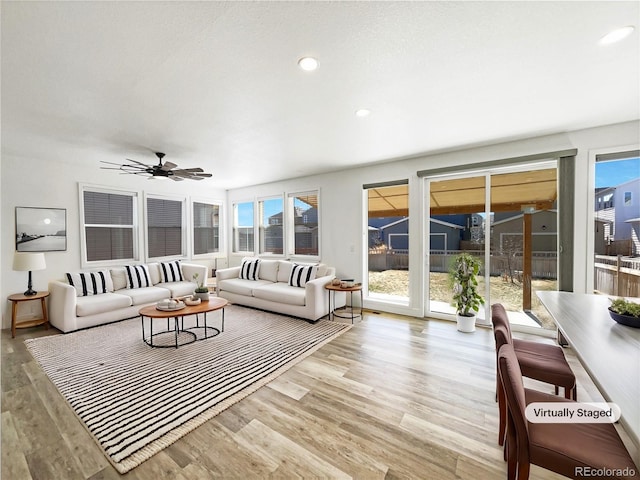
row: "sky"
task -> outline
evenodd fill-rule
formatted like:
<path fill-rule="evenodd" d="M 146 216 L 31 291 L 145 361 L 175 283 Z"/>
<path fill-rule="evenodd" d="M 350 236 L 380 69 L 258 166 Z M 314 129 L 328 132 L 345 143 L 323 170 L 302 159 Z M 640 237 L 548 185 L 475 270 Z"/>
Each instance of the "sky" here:
<path fill-rule="evenodd" d="M 596 188 L 616 186 L 636 178 L 640 178 L 640 158 L 632 158 L 634 159 L 599 162 L 596 163 Z"/>

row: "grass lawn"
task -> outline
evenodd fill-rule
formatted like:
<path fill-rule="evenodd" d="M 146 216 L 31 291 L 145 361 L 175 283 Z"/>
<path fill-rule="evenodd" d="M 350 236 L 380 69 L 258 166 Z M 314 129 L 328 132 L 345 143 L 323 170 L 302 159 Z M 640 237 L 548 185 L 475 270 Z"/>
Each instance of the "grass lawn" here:
<path fill-rule="evenodd" d="M 408 297 L 408 290 L 409 275 L 407 270 L 388 270 L 381 272 L 369 272 L 369 290 L 373 292 Z M 502 303 L 507 311 L 522 311 L 522 295 L 523 289 L 521 284 L 503 280 L 501 277 L 490 277 L 490 287 L 492 295 L 491 303 Z M 557 290 L 557 280 L 537 279 L 532 279 L 532 312 L 542 324 L 544 328 L 555 329 L 555 324 L 550 316 L 535 294 L 539 290 Z M 430 292 L 432 300 L 450 303 L 452 297 L 446 273 L 435 273 L 430 274 Z M 484 291 L 484 279 L 479 277 L 479 284 L 480 292 Z"/>

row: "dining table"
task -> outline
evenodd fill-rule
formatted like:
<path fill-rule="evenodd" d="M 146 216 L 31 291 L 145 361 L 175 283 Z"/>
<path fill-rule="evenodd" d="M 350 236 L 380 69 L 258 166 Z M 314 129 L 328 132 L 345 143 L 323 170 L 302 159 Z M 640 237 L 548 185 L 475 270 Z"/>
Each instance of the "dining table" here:
<path fill-rule="evenodd" d="M 570 346 L 606 401 L 617 404 L 621 411 L 620 423 L 636 447 L 636 464 L 640 456 L 640 329 L 620 324 L 612 319 L 608 310 L 610 299 L 605 295 L 556 291 L 538 291 L 537 295 L 556 323 L 559 344 Z"/>

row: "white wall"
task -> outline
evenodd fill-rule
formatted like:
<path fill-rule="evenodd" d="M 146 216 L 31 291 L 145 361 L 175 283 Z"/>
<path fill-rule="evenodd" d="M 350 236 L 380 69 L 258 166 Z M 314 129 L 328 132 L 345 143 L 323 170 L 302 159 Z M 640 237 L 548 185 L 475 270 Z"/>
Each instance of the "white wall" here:
<path fill-rule="evenodd" d="M 229 207 L 234 202 L 316 188 L 321 192 L 321 251 L 322 261 L 337 268 L 337 276 L 353 278 L 361 282 L 365 276 L 366 234 L 364 215 L 366 207 L 363 201 L 363 184 L 404 179 L 409 179 L 410 209 L 410 288 L 411 302 L 408 307 L 386 306 L 369 301 L 366 306 L 383 310 L 420 316 L 423 310 L 424 275 L 423 226 L 421 219 L 425 217 L 422 180 L 415 173 L 420 170 L 460 165 L 576 148 L 575 209 L 575 228 L 574 289 L 577 293 L 587 291 L 586 274 L 592 256 L 587 249 L 587 235 L 591 235 L 587 222 L 589 210 L 588 195 L 594 185 L 589 185 L 588 172 L 590 168 L 589 150 L 640 144 L 640 121 L 620 124 L 560 134 L 549 135 L 518 141 L 458 150 L 372 165 L 315 176 L 295 179 L 232 190 L 228 192 Z"/>
<path fill-rule="evenodd" d="M 45 252 L 47 270 L 32 272 L 35 290 L 46 290 L 49 280 L 63 278 L 65 272 L 81 270 L 79 202 L 78 183 L 85 183 L 126 189 L 137 192 L 141 200 L 144 193 L 158 193 L 182 195 L 215 201 L 225 201 L 227 191 L 215 185 L 215 180 L 189 181 L 176 182 L 165 179 L 148 180 L 142 177 L 131 175 L 123 175 L 111 170 L 101 170 L 99 160 L 115 161 L 112 155 L 103 152 L 67 150 L 62 145 L 58 152 L 53 151 L 49 158 L 25 158 L 18 155 L 4 154 L 2 159 L 0 189 L 2 202 L 0 211 L 2 228 L 0 236 L 0 297 L 4 299 L 11 294 L 25 291 L 27 284 L 27 272 L 16 272 L 11 269 L 15 247 L 15 206 L 64 208 L 67 212 L 67 251 Z M 18 315 L 24 318 L 40 313 L 29 310 L 37 308 L 37 302 L 28 302 L 20 305 L 21 310 Z M 9 302 L 3 302 L 2 328 L 10 327 L 11 314 Z M 213 259 L 196 262 L 213 266 Z"/>

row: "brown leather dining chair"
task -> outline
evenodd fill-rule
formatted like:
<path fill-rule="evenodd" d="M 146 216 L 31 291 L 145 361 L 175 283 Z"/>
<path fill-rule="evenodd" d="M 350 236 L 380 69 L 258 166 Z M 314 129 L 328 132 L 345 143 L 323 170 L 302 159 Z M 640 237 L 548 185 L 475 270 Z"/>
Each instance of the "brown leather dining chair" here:
<path fill-rule="evenodd" d="M 536 380 L 554 385 L 556 396 L 559 391 L 559 386 L 564 388 L 565 398 L 572 398 L 577 401 L 577 392 L 576 379 L 565 357 L 561 347 L 544 343 L 515 339 L 512 336 L 507 314 L 502 304 L 496 303 L 491 306 L 491 316 L 496 346 L 496 355 L 502 345 L 506 343 L 511 344 L 515 351 L 523 376 Z M 500 393 L 498 375 L 496 370 L 496 390 L 499 408 L 499 444 L 503 445 L 506 427 L 506 406 Z"/>
<path fill-rule="evenodd" d="M 604 473 L 599 478 L 639 479 L 638 470 L 612 423 L 532 423 L 527 421 L 525 414 L 527 404 L 534 402 L 560 402 L 573 403 L 572 400 L 524 388 L 521 370 L 517 354 L 511 344 L 501 345 L 498 355 L 498 367 L 501 384 L 506 400 L 508 417 L 506 455 L 508 480 L 528 480 L 531 463 L 574 479 L 586 477 L 584 472 Z"/>

